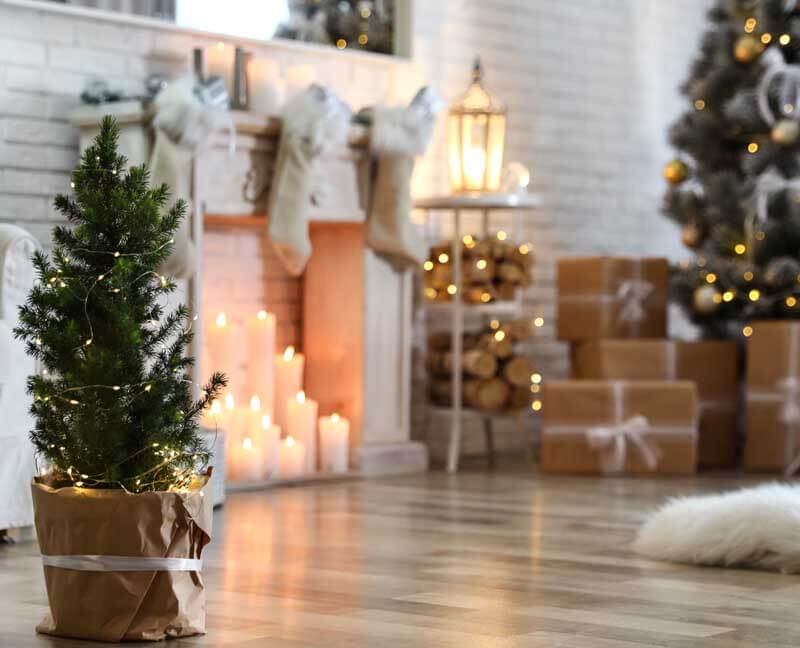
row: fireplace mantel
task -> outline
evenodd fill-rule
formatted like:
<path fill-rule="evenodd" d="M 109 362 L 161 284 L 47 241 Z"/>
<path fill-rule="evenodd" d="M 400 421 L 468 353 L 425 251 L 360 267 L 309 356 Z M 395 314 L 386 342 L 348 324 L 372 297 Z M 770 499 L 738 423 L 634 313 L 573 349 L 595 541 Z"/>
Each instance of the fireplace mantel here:
<path fill-rule="evenodd" d="M 340 412 L 352 421 L 351 455 L 361 475 L 370 476 L 416 472 L 427 468 L 427 451 L 423 445 L 410 441 L 411 346 L 413 281 L 411 271 L 399 271 L 366 247 L 364 232 L 365 213 L 359 188 L 361 168 L 368 159 L 368 130 L 361 126 L 351 126 L 347 146 L 325 155 L 315 166 L 326 190 L 318 193 L 317 204 L 310 205 L 310 234 L 314 251 L 299 286 L 302 294 L 300 345 L 307 358 L 306 389 L 320 404 L 321 413 Z M 202 251 L 204 234 L 236 233 L 248 229 L 266 237 L 266 205 L 280 130 L 279 118 L 233 111 L 236 150 L 230 154 L 230 133 L 219 133 L 195 159 L 192 182 L 192 234 L 197 249 Z M 151 110 L 139 102 L 122 102 L 99 107 L 83 106 L 71 114 L 71 121 L 81 128 L 81 150 L 91 142 L 104 115 L 111 112 L 120 126 L 120 149 L 132 165 L 148 161 L 152 147 Z M 202 258 L 185 286 L 186 298 L 204 322 L 210 317 L 203 304 L 203 265 Z M 193 354 L 202 358 L 202 333 L 196 339 Z"/>

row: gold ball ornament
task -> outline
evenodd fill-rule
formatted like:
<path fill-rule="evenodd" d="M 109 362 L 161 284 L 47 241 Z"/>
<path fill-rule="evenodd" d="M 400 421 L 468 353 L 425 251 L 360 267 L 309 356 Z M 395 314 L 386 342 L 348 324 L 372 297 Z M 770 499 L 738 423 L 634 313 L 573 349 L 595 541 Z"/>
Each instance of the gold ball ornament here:
<path fill-rule="evenodd" d="M 663 174 L 664 178 L 672 185 L 677 185 L 685 181 L 689 175 L 689 168 L 684 162 L 678 159 L 675 159 L 664 165 Z"/>
<path fill-rule="evenodd" d="M 763 49 L 761 42 L 751 35 L 746 34 L 739 37 L 734 44 L 733 55 L 736 61 L 743 63 L 750 63 L 757 59 Z"/>
<path fill-rule="evenodd" d="M 693 296 L 693 308 L 698 314 L 705 315 L 710 315 L 717 311 L 722 300 L 720 292 L 713 286 L 708 284 L 704 284 L 695 289 Z"/>
<path fill-rule="evenodd" d="M 684 245 L 689 248 L 694 249 L 698 247 L 702 241 L 703 236 L 699 227 L 694 223 L 689 223 L 682 229 L 681 238 Z"/>
<path fill-rule="evenodd" d="M 771 130 L 771 137 L 772 141 L 779 145 L 786 146 L 794 144 L 800 135 L 800 123 L 794 120 L 788 119 L 780 119 Z"/>

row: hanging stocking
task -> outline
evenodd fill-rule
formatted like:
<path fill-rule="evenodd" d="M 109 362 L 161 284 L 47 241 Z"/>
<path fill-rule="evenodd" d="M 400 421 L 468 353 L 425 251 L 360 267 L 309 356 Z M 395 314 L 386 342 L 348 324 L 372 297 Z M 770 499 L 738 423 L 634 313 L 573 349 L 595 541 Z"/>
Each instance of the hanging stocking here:
<path fill-rule="evenodd" d="M 425 250 L 415 227 L 409 218 L 411 210 L 411 182 L 415 156 L 423 154 L 428 146 L 432 133 L 436 114 L 441 107 L 441 101 L 429 88 L 424 88 L 416 95 L 409 108 L 389 108 L 377 107 L 368 111 L 365 116 L 372 124 L 370 144 L 375 161 L 371 167 L 372 179 L 368 204 L 367 243 L 376 252 L 402 266 L 418 266 L 424 260 Z"/>
<path fill-rule="evenodd" d="M 268 203 L 268 234 L 287 271 L 294 276 L 302 274 L 311 252 L 311 245 L 308 233 L 308 214 L 314 189 L 314 170 L 316 162 L 323 153 L 336 147 L 345 146 L 350 118 L 350 111 L 334 94 L 319 86 L 314 85 L 293 98 L 283 110 L 281 134 Z"/>

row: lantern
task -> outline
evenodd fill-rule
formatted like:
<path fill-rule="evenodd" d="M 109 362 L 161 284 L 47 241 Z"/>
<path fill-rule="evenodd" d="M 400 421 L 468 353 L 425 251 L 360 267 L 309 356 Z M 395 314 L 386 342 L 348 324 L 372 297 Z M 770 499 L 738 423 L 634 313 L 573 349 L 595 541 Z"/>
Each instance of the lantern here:
<path fill-rule="evenodd" d="M 474 192 L 497 191 L 500 186 L 503 157 L 506 107 L 486 91 L 481 83 L 482 71 L 480 61 L 476 59 L 473 69 L 473 81 L 466 93 L 450 108 L 448 118 L 449 162 L 452 188 L 454 192 Z"/>

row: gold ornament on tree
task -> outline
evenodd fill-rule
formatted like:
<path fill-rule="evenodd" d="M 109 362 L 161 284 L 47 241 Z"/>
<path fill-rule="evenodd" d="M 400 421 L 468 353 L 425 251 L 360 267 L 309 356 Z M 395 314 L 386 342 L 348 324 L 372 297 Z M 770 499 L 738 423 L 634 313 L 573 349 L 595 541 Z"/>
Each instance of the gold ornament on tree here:
<path fill-rule="evenodd" d="M 678 185 L 687 179 L 689 175 L 689 168 L 684 162 L 678 159 L 675 159 L 664 165 L 663 172 L 664 177 L 671 185 Z"/>
<path fill-rule="evenodd" d="M 743 63 L 751 63 L 760 55 L 763 49 L 763 45 L 753 35 L 747 34 L 739 37 L 734 44 L 733 55 L 736 61 Z"/>
<path fill-rule="evenodd" d="M 692 302 L 695 312 L 702 315 L 710 315 L 717 311 L 722 300 L 721 293 L 713 286 L 708 284 L 704 284 L 695 289 Z"/>
<path fill-rule="evenodd" d="M 771 137 L 772 141 L 779 145 L 786 146 L 794 144 L 800 135 L 800 123 L 791 119 L 780 119 L 773 127 L 771 131 Z"/>
<path fill-rule="evenodd" d="M 701 244 L 703 237 L 702 232 L 699 226 L 695 223 L 688 223 L 683 228 L 681 235 L 682 242 L 687 247 L 693 249 L 697 248 Z"/>

